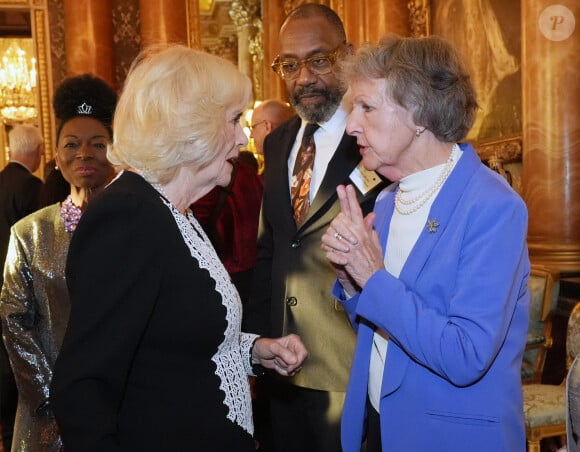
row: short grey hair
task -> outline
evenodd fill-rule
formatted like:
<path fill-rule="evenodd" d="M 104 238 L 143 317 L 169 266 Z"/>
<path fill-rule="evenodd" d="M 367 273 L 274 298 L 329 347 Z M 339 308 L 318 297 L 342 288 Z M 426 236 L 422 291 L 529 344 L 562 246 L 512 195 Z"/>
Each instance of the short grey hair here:
<path fill-rule="evenodd" d="M 10 155 L 13 157 L 34 155 L 38 151 L 38 147 L 43 144 L 44 140 L 40 131 L 36 126 L 28 124 L 15 125 L 9 132 L 8 136 Z"/>
<path fill-rule="evenodd" d="M 413 113 L 413 119 L 415 123 L 428 129 L 442 142 L 457 142 L 465 137 L 474 123 L 478 107 L 475 91 L 465 68 L 457 51 L 449 42 L 438 36 L 432 36 L 421 38 L 404 38 L 394 35 L 387 35 L 380 40 L 378 44 L 366 44 L 352 57 L 342 62 L 341 80 L 346 84 L 357 80 L 384 79 L 386 96 Z"/>

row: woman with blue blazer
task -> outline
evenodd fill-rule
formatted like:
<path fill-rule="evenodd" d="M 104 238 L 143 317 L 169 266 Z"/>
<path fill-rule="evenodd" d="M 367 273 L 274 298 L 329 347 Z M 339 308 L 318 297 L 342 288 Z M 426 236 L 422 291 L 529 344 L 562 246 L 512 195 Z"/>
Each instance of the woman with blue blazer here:
<path fill-rule="evenodd" d="M 529 261 L 526 242 L 527 211 L 524 203 L 503 178 L 483 165 L 470 144 L 459 144 L 473 124 L 477 108 L 475 92 L 455 50 L 442 38 L 400 38 L 388 35 L 378 44 L 365 46 L 343 68 L 353 108 L 347 123 L 347 133 L 356 136 L 365 167 L 395 182 L 378 196 L 374 212 L 363 218 L 353 186 L 337 187 L 342 209 L 323 237 L 323 247 L 338 276 L 333 294 L 342 302 L 357 333 L 357 343 L 342 420 L 342 444 L 345 452 L 359 451 L 364 440 L 368 451 L 506 451 L 526 451 L 520 368 L 526 340 L 529 299 L 527 288 Z"/>

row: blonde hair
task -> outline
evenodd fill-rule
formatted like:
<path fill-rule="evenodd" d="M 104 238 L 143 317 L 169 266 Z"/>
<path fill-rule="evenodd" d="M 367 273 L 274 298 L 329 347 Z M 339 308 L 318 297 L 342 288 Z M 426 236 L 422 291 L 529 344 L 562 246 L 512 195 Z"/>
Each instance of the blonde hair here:
<path fill-rule="evenodd" d="M 115 112 L 113 127 L 114 141 L 108 152 L 108 158 L 113 164 L 126 169 L 134 169 L 140 173 L 151 183 L 167 183 L 174 175 L 179 166 L 190 165 L 199 168 L 209 164 L 216 152 L 226 146 L 224 127 L 227 110 L 238 105 L 242 111 L 251 102 L 252 88 L 250 79 L 239 71 L 234 64 L 222 58 L 181 45 L 171 44 L 163 47 L 157 46 L 146 49 L 136 58 L 129 72 Z"/>

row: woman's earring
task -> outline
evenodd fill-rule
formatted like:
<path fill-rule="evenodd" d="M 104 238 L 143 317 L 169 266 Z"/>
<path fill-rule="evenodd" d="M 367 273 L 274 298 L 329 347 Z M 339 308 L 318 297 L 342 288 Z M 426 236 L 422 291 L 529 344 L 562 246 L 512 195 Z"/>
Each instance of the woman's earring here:
<path fill-rule="evenodd" d="M 422 128 L 418 127 L 416 129 L 416 137 L 419 137 L 425 130 L 425 128 L 421 129 Z"/>

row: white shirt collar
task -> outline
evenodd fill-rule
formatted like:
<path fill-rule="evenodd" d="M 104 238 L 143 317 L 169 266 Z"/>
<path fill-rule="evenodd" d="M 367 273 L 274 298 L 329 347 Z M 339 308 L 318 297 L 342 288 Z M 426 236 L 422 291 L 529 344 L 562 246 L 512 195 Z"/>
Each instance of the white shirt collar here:
<path fill-rule="evenodd" d="M 327 121 L 318 123 L 320 128 L 327 133 L 332 134 L 339 133 L 341 137 L 345 129 L 348 115 L 348 113 L 341 104 L 337 109 L 331 118 Z M 304 129 L 308 123 L 306 120 L 302 119 L 301 126 L 298 137 L 302 136 Z"/>

